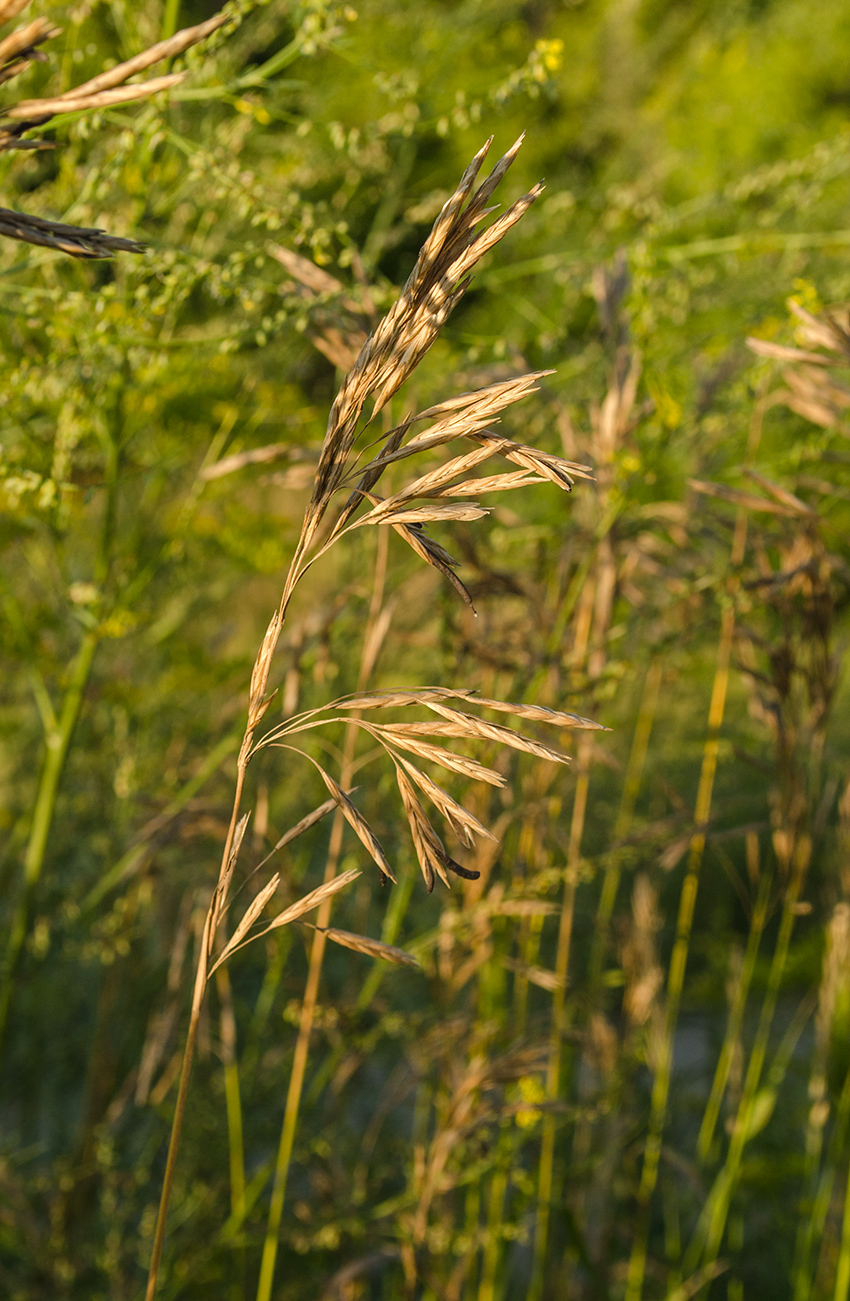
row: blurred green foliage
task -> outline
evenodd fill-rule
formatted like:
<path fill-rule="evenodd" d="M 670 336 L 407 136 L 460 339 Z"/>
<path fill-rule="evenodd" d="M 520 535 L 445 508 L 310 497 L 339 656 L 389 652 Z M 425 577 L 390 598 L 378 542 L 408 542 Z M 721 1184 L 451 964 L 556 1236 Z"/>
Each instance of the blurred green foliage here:
<path fill-rule="evenodd" d="M 545 176 L 546 193 L 492 256 L 395 408 L 397 415 L 526 368 L 554 368 L 539 393 L 507 416 L 505 430 L 548 449 L 592 457 L 594 420 L 625 356 L 641 358 L 640 387 L 601 496 L 580 484 L 569 503 L 549 487 L 500 503 L 486 523 L 445 532 L 480 612 L 477 622 L 391 539 L 387 599 L 396 604 L 373 684 L 458 683 L 592 714 L 614 730 L 594 751 L 568 983 L 560 1096 L 546 1102 L 545 1059 L 557 938 L 557 918 L 476 913 L 478 895 L 388 894 L 362 882 L 338 905 L 340 924 L 413 947 L 427 972 L 371 972 L 366 957 L 335 951 L 327 961 L 286 1205 L 275 1298 L 621 1298 L 642 1219 L 638 1188 L 665 986 L 691 832 L 724 604 L 733 600 L 749 641 L 736 642 L 706 855 L 680 1017 L 660 1179 L 649 1209 L 644 1296 L 846 1298 L 850 1224 L 845 1229 L 848 957 L 836 958 L 849 885 L 847 687 L 839 672 L 823 718 L 812 721 L 810 597 L 779 598 L 765 575 L 829 554 L 820 610 L 829 656 L 846 636 L 848 437 L 779 405 L 767 408 L 753 466 L 818 510 L 818 541 L 795 519 L 752 514 L 746 560 L 730 565 L 735 507 L 690 490 L 690 478 L 756 491 L 740 473 L 759 402 L 779 387 L 777 365 L 746 350 L 746 335 L 794 345 L 788 295 L 809 311 L 850 299 L 848 200 L 850 11 L 838 0 L 668 0 L 382 0 L 239 3 L 232 27 L 184 58 L 188 78 L 166 100 L 52 121 L 42 132 L 55 149 L 2 157 L 4 205 L 145 240 L 149 252 L 91 265 L 8 241 L 0 250 L 0 647 L 0 875 L 5 933 L 24 937 L 3 968 L 9 1002 L 0 1058 L 0 1286 L 9 1298 L 139 1296 L 147 1263 L 204 892 L 214 881 L 251 666 L 297 535 L 307 485 L 287 457 L 205 477 L 222 458 L 273 444 L 311 451 L 319 445 L 340 373 L 311 340 L 331 323 L 372 320 L 392 303 L 435 216 L 482 139 L 527 141 L 503 188 L 507 200 Z M 300 931 L 232 962 L 247 1188 L 245 1214 L 233 1215 L 218 996 L 211 997 L 178 1172 L 163 1297 L 252 1297 L 307 965 Z M 355 689 L 373 589 L 374 540 L 357 533 L 297 598 L 276 671 L 285 711 Z M 459 792 L 503 841 L 487 887 L 560 907 L 576 780 L 512 755 L 505 799 Z M 804 800 L 813 858 L 780 982 L 766 1068 L 719 1253 L 687 1256 L 729 1141 L 766 993 L 787 886 L 773 838 L 791 782 Z M 74 8 L 41 6 L 65 31 L 7 98 L 64 90 L 158 39 L 174 8 L 83 0 Z M 253 773 L 254 858 L 326 794 L 312 771 L 265 753 Z M 764 878 L 773 892 L 719 1122 L 703 1159 L 694 1150 Z M 389 772 L 364 767 L 359 800 L 404 878 L 418 872 Z M 574 655 L 583 597 L 609 538 L 616 590 L 596 669 Z M 648 666 L 660 659 L 665 673 L 629 834 L 615 832 Z M 283 860 L 287 901 L 320 880 L 329 840 L 324 823 Z M 545 1261 L 534 1263 L 541 1133 L 552 1122 L 555 1176 Z M 311 299 L 274 258 L 278 242 L 345 284 Z M 612 862 L 622 874 L 610 927 L 599 929 L 600 882 Z M 449 1146 L 419 1228 L 424 1172 L 442 1134 Z M 645 1020 L 627 1011 L 638 968 L 649 981 Z M 606 322 L 599 268 L 624 277 Z M 63 736 L 68 751 L 49 799 L 44 776 Z M 178 25 L 208 18 L 214 6 L 183 0 Z M 48 820 L 42 856 L 32 847 L 39 808 Z M 780 696 L 754 705 L 757 672 Z M 364 865 L 352 837 L 341 866 Z M 645 877 L 657 911 L 639 914 Z"/>

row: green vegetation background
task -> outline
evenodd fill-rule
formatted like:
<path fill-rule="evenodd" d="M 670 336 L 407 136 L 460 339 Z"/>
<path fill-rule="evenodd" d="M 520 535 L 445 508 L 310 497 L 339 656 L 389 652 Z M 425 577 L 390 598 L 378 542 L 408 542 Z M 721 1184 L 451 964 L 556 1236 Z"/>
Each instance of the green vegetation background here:
<path fill-rule="evenodd" d="M 477 621 L 391 540 L 386 595 L 394 610 L 372 684 L 445 683 L 581 710 L 613 728 L 592 754 L 558 1099 L 545 1099 L 558 917 L 464 916 L 465 893 L 425 895 L 390 775 L 377 763 L 360 771 L 360 800 L 402 877 L 394 905 L 367 872 L 336 912 L 341 925 L 415 947 L 426 972 L 372 971 L 368 958 L 340 950 L 327 957 L 284 1213 L 274 1297 L 622 1298 L 641 1233 L 647 1233 L 646 1297 L 846 1298 L 850 1241 L 845 1223 L 848 959 L 823 993 L 850 876 L 847 691 L 839 672 L 821 752 L 811 743 L 807 616 L 757 587 L 743 616 L 765 681 L 793 643 L 794 772 L 815 846 L 768 1035 L 767 1060 L 718 1251 L 687 1254 L 724 1163 L 776 948 L 784 889 L 771 838 L 783 797 L 781 748 L 736 647 L 684 992 L 659 1182 L 644 1217 L 639 1188 L 666 985 L 649 979 L 645 1020 L 629 1013 L 623 991 L 670 962 L 729 580 L 778 569 L 806 532 L 800 520 L 754 514 L 745 563 L 732 572 L 733 506 L 692 490 L 690 478 L 739 487 L 756 402 L 780 384 L 775 365 L 746 350 L 747 334 L 793 345 L 788 295 L 810 311 L 850 299 L 850 9 L 838 0 L 631 0 L 272 3 L 246 7 L 238 30 L 187 56 L 188 79 L 168 100 L 50 126 L 57 149 L 3 158 L 3 204 L 144 239 L 150 252 L 91 266 L 12 242 L 0 249 L 0 604 L 0 818 L 4 928 L 26 927 L 20 961 L 4 975 L 9 1002 L 0 1059 L 0 1287 L 9 1298 L 139 1296 L 153 1228 L 200 907 L 215 875 L 251 665 L 293 546 L 307 489 L 285 457 L 213 479 L 199 475 L 221 457 L 272 444 L 317 446 L 340 374 L 311 338 L 349 317 L 337 294 L 309 303 L 269 249 L 278 242 L 340 278 L 361 312 L 386 309 L 463 166 L 491 133 L 496 157 L 526 130 L 503 202 L 545 177 L 546 193 L 487 262 L 395 413 L 531 367 L 555 371 L 505 423 L 528 443 L 593 457 L 593 421 L 619 363 L 641 354 L 639 390 L 598 510 L 593 488 L 526 490 L 479 525 L 442 532 L 480 609 Z M 168 1240 L 163 1297 L 253 1297 L 306 970 L 308 937 L 299 932 L 232 962 L 247 1201 L 236 1215 L 218 993 L 204 1025 Z M 307 707 L 356 686 L 375 569 L 370 537 L 318 570 L 298 599 L 277 671 L 284 708 Z M 847 434 L 776 405 L 766 412 L 755 468 L 817 509 L 831 595 L 826 644 L 837 660 L 847 632 Z M 464 795 L 503 838 L 487 887 L 560 907 L 577 777 L 512 756 L 509 801 Z M 75 8 L 41 7 L 65 32 L 9 99 L 67 87 L 156 40 L 175 8 L 84 0 Z M 254 778 L 254 858 L 325 795 L 313 770 L 267 753 Z M 695 1147 L 763 879 L 771 903 L 713 1142 L 698 1158 Z M 572 659 L 581 594 L 607 538 L 616 552 L 616 599 L 594 672 Z M 653 662 L 664 672 L 629 835 L 614 834 L 646 679 Z M 42 858 L 28 858 L 39 780 L 65 707 L 77 710 Z M 320 880 L 329 839 L 323 824 L 282 860 L 290 898 Z M 548 1124 L 556 1146 L 545 1260 L 535 1259 L 540 1163 Z M 628 268 L 612 323 L 600 311 L 600 268 Z M 614 858 L 622 875 L 610 927 L 598 929 L 601 881 Z M 422 1186 L 440 1134 L 450 1151 L 426 1199 Z M 180 26 L 214 12 L 183 0 Z M 341 864 L 365 866 L 353 837 Z"/>

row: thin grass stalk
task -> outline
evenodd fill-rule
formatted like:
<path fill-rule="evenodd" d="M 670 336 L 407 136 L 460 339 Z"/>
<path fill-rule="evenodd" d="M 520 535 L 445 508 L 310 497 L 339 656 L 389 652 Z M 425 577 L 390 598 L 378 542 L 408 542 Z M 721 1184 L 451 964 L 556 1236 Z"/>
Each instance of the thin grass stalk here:
<path fill-rule="evenodd" d="M 663 662 L 658 658 L 650 666 L 645 680 L 619 809 L 614 831 L 615 842 L 625 837 L 630 829 L 644 770 L 663 672 Z M 619 884 L 621 865 L 618 857 L 615 871 L 606 871 L 597 911 L 589 968 L 589 1000 L 592 1008 L 602 991 L 602 969 L 604 961 L 607 934 Z M 578 1119 L 573 1146 L 573 1163 L 581 1169 L 590 1157 L 593 1123 L 588 1115 Z M 609 1095 L 607 1105 L 612 1114 L 620 1108 L 614 1095 Z"/>
<path fill-rule="evenodd" d="M 189 1082 L 194 1055 L 207 976 L 208 954 L 212 914 L 208 910 L 201 937 L 189 1024 L 183 1056 L 161 1195 L 153 1241 L 145 1301 L 154 1301 L 164 1242 L 168 1211 L 176 1166 L 176 1161 L 185 1113 Z M 235 824 L 233 820 L 227 839 L 226 847 L 228 854 Z"/>
<path fill-rule="evenodd" d="M 220 1009 L 220 1045 L 224 1084 L 227 1126 L 231 1205 L 230 1222 L 243 1224 L 247 1214 L 242 1110 L 239 1067 L 237 1053 L 237 1033 L 229 971 L 223 964 L 215 973 Z M 244 1276 L 245 1254 L 243 1246 L 239 1252 L 239 1275 Z M 242 1279 L 233 1285 L 234 1300 L 242 1295 Z"/>
<path fill-rule="evenodd" d="M 313 939 L 306 983 L 276 1162 L 257 1292 L 257 1301 L 269 1301 L 273 1283 L 286 1190 L 304 1083 L 326 944 L 325 930 L 330 922 L 332 901 L 329 897 L 320 907 Z M 378 533 L 373 591 L 364 637 L 357 687 L 358 692 L 366 688 L 375 657 L 369 654 L 372 632 L 381 613 L 386 582 L 389 530 L 381 529 Z M 328 882 L 336 875 L 341 853 L 345 819 L 338 810 L 333 821 L 323 881 Z M 356 718 L 346 725 L 341 772 L 342 789 L 347 789 L 351 783 L 355 747 L 358 733 Z"/>
<path fill-rule="evenodd" d="M 847 1072 L 836 1108 L 834 1125 L 828 1148 L 827 1158 L 819 1177 L 817 1189 L 803 1233 L 794 1274 L 794 1301 L 809 1301 L 813 1287 L 812 1266 L 812 1253 L 816 1244 L 822 1241 L 841 1157 L 844 1152 L 850 1121 L 850 1071 Z"/>
<path fill-rule="evenodd" d="M 487 1229 L 481 1278 L 478 1293 L 478 1301 L 496 1301 L 496 1286 L 499 1260 L 501 1256 L 503 1213 L 507 1186 L 507 1171 L 502 1168 L 496 1170 L 492 1177 L 489 1197 Z"/>
<path fill-rule="evenodd" d="M 220 1036 L 225 1092 L 228 1138 L 231 1199 L 231 1215 L 240 1220 L 244 1218 L 245 1196 L 245 1177 L 243 1131 L 241 1097 L 237 1051 L 236 1027 L 229 971 L 223 964 L 215 973 L 216 984 L 220 1005 Z"/>
<path fill-rule="evenodd" d="M 755 1103 L 761 1080 L 780 987 L 785 970 L 796 913 L 796 909 L 808 864 L 808 841 L 804 840 L 795 856 L 795 868 L 784 901 L 779 930 L 756 1035 L 750 1057 L 725 1163 L 715 1181 L 685 1258 L 685 1273 L 699 1264 L 701 1256 L 703 1265 L 711 1266 L 718 1258 L 733 1193 L 736 1186 L 744 1150 L 752 1130 Z"/>
<path fill-rule="evenodd" d="M 663 674 L 663 661 L 657 657 L 650 665 L 646 677 L 624 784 L 623 793 L 613 834 L 615 844 L 625 838 L 631 826 L 644 768 Z M 589 967 L 589 983 L 593 992 L 600 983 L 609 929 L 619 887 L 622 869 L 622 853 L 616 849 L 606 864 L 597 912 L 596 925 Z"/>
<path fill-rule="evenodd" d="M 806 1133 L 806 1152 L 803 1179 L 803 1203 L 809 1205 L 809 1216 L 798 1225 L 792 1271 L 794 1301 L 805 1301 L 809 1293 L 809 1269 L 813 1239 L 813 1215 L 820 1188 L 826 1122 L 830 1113 L 828 1074 L 834 1015 L 839 997 L 846 994 L 846 973 L 850 951 L 850 907 L 843 900 L 834 909 L 827 927 L 827 938 L 823 961 L 815 1035 L 815 1047 L 808 1089 L 810 1104 Z M 831 1151 L 827 1146 L 827 1167 Z M 838 1128 L 840 1122 L 837 1118 L 833 1129 Z"/>
<path fill-rule="evenodd" d="M 640 1301 L 646 1269 L 651 1200 L 656 1186 L 672 1069 L 674 1040 L 683 986 L 700 873 L 705 845 L 705 827 L 709 819 L 719 750 L 719 731 L 723 721 L 729 678 L 729 668 L 734 629 L 734 609 L 730 593 L 722 614 L 720 639 L 708 719 L 708 733 L 705 744 L 695 810 L 696 831 L 691 841 L 687 870 L 680 899 L 675 940 L 669 968 L 664 1028 L 659 1048 L 658 1065 L 653 1082 L 648 1133 L 645 1141 L 638 1201 L 637 1221 L 627 1276 L 626 1301 Z M 738 510 L 732 552 L 732 565 L 736 569 L 742 562 L 746 543 L 747 515 L 743 508 Z"/>
<path fill-rule="evenodd" d="M 736 1044 L 739 1040 L 747 1001 L 757 960 L 758 952 L 768 912 L 771 879 L 766 873 L 762 878 L 750 925 L 745 953 L 739 980 L 736 985 L 724 1040 L 712 1082 L 712 1087 L 702 1120 L 697 1142 L 697 1156 L 702 1163 L 708 1159 L 723 1099 L 727 1086 Z"/>
<path fill-rule="evenodd" d="M 44 758 L 33 810 L 32 821 L 24 855 L 22 890 L 13 914 L 0 981 L 0 1052 L 4 1040 L 16 973 L 28 932 L 34 894 L 42 873 L 60 785 L 100 637 L 96 626 L 85 633 L 73 662 L 62 706 L 54 726 L 46 729 Z M 107 426 L 104 506 L 93 575 L 98 590 L 102 590 L 110 574 L 120 456 L 116 431 L 122 420 L 120 399 Z M 48 717 L 55 717 L 51 706 Z"/>
<path fill-rule="evenodd" d="M 59 786 L 66 762 L 74 729 L 78 721 L 99 638 L 96 629 L 85 634 L 72 666 L 70 679 L 56 728 L 45 737 L 45 755 L 34 806 L 31 827 L 24 856 L 24 873 L 21 893 L 14 911 L 5 953 L 0 994 L 0 1046 L 3 1041 L 19 962 L 28 933 L 34 893 L 43 871 L 49 836 L 55 813 Z"/>
<path fill-rule="evenodd" d="M 835 1284 L 833 1295 L 833 1301 L 846 1301 L 850 1292 L 850 1169 L 848 1173 L 845 1195 L 839 1256 L 836 1269 Z"/>
<path fill-rule="evenodd" d="M 566 991 L 580 862 L 580 848 L 587 802 L 591 749 L 588 737 L 583 735 L 578 750 L 577 760 L 578 770 L 573 806 L 555 963 L 556 984 L 553 994 L 545 1099 L 550 1102 L 556 1101 L 560 1091 L 562 1044 L 565 1027 Z M 543 1121 L 538 1177 L 537 1205 L 532 1272 L 527 1301 L 542 1301 L 548 1233 L 552 1199 L 556 1126 L 554 1113 L 547 1111 Z M 590 617 L 593 605 L 593 580 L 588 578 L 583 589 L 575 594 L 574 600 L 582 599 L 582 607 L 588 610 L 588 618 L 578 621 L 571 659 L 576 670 L 583 663 L 587 652 L 591 624 Z"/>

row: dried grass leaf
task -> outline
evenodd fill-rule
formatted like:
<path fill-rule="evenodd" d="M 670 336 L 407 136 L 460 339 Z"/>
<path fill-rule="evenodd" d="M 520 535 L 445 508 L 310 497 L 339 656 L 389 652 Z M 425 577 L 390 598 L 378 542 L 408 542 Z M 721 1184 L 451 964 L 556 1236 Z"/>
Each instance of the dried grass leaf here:
<path fill-rule="evenodd" d="M 835 359 L 821 353 L 811 352 L 788 346 L 779 344 L 752 336 L 748 336 L 745 340 L 746 345 L 756 354 L 776 360 L 795 362 L 801 362 L 828 367 L 838 364 Z"/>
<path fill-rule="evenodd" d="M 691 479 L 687 479 L 688 485 L 699 493 L 717 498 L 747 509 L 785 516 L 797 516 L 799 511 L 779 502 L 769 500 L 725 485 Z"/>
<path fill-rule="evenodd" d="M 141 84 L 118 87 L 93 93 L 84 93 L 82 87 L 56 98 L 22 101 L 4 110 L 4 115 L 16 120 L 30 120 L 35 123 L 59 114 L 109 107 L 143 98 L 178 85 L 184 80 L 185 73 L 175 73 L 158 77 Z"/>

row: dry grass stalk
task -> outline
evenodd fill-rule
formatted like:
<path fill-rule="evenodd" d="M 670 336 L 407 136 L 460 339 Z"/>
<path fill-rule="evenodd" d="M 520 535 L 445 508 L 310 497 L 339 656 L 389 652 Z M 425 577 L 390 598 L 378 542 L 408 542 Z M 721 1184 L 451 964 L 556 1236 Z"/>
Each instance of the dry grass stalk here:
<path fill-rule="evenodd" d="M 486 205 L 520 148 L 520 138 L 475 191 L 475 181 L 490 145 L 479 151 L 437 219 L 399 299 L 364 344 L 333 405 L 318 464 L 313 491 L 278 606 L 269 623 L 252 671 L 246 727 L 239 755 L 232 813 L 217 883 L 206 918 L 196 973 L 190 1021 L 148 1280 L 147 1301 L 154 1297 L 191 1069 L 214 943 L 228 906 L 228 894 L 247 820 L 241 809 L 247 764 L 258 749 L 271 745 L 291 749 L 282 738 L 348 719 L 325 710 L 292 719 L 255 742 L 256 731 L 275 694 L 266 692 L 272 661 L 293 592 L 310 566 L 352 526 L 384 522 L 422 539 L 421 524 L 434 518 L 476 518 L 485 512 L 476 506 L 429 506 L 353 519 L 365 500 L 379 507 L 372 492 L 392 456 L 396 461 L 458 438 L 470 438 L 480 446 L 569 491 L 576 476 L 587 477 L 587 468 L 483 430 L 481 422 L 529 393 L 538 375 L 525 376 L 428 410 L 389 433 L 379 454 L 357 470 L 358 480 L 322 541 L 318 533 L 338 491 L 346 488 L 363 453 L 357 451 L 358 440 L 423 357 L 470 283 L 469 274 L 480 259 L 519 219 L 542 190 L 537 185 L 488 227 L 478 229 L 490 210 Z M 375 738 L 394 759 L 398 747 L 473 779 L 504 785 L 503 776 L 474 761 L 402 730 L 405 724 L 377 724 L 354 718 L 350 720 Z M 457 711 L 446 712 L 433 690 L 406 692 L 410 703 L 444 711 L 444 722 L 430 724 L 427 733 L 440 735 L 440 727 L 451 727 L 451 735 L 506 744 L 558 762 L 566 756 L 516 732 Z M 375 835 L 336 781 L 313 760 L 338 807 L 375 859 L 384 878 L 393 876 Z M 415 806 L 416 846 L 428 850 L 431 869 L 453 863 L 437 851 L 442 848 L 408 782 L 403 788 L 409 813 Z M 403 445 L 415 420 L 439 417 L 425 437 Z M 264 1262 L 260 1293 L 270 1293 L 275 1256 Z M 451 566 L 423 542 L 428 562 Z M 405 501 L 419 500 L 422 478 L 406 495 Z M 373 706 L 399 703 L 398 693 L 390 701 L 371 698 Z M 365 707 L 348 700 L 348 712 Z"/>

